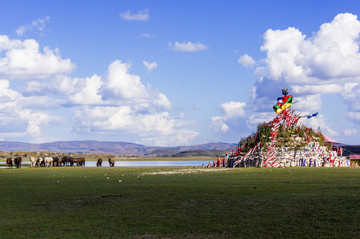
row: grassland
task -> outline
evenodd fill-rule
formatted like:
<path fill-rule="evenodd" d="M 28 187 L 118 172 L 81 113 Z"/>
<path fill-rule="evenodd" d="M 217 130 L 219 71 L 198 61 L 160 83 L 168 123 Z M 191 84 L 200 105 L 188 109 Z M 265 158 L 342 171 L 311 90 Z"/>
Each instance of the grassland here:
<path fill-rule="evenodd" d="M 360 238 L 360 168 L 300 168 L 278 169 L 246 168 L 218 171 L 203 169 L 157 168 L 64 168 L 40 168 L 0 169 L 0 238 L 7 238 Z"/>

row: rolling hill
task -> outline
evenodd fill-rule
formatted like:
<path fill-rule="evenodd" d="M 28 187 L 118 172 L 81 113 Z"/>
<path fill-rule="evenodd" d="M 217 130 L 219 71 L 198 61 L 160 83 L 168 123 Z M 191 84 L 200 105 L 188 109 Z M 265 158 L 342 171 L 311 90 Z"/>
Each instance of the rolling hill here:
<path fill-rule="evenodd" d="M 109 153 L 117 155 L 132 156 L 176 156 L 178 157 L 182 155 L 191 156 L 193 150 L 196 155 L 213 155 L 215 152 L 220 153 L 230 151 L 238 144 L 224 143 L 211 143 L 188 146 L 166 147 L 157 147 L 125 142 L 121 142 L 101 141 L 89 140 L 87 141 L 61 141 L 37 144 L 31 143 L 0 141 L 0 150 L 7 152 L 12 152 L 21 151 L 25 152 L 42 151 L 52 152 L 71 153 Z"/>

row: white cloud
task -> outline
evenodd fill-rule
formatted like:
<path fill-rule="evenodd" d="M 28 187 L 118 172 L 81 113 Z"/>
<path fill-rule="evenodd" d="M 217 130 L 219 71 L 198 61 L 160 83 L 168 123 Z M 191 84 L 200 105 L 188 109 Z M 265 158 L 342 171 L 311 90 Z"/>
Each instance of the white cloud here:
<path fill-rule="evenodd" d="M 71 63 L 71 59 L 62 59 L 58 49 L 52 50 L 47 47 L 44 48 L 42 53 L 39 49 L 39 45 L 34 39 L 28 39 L 23 41 L 17 40 L 10 40 L 8 36 L 0 35 L 0 52 L 4 51 L 6 54 L 0 60 L 0 77 L 10 79 L 23 79 L 27 80 L 32 79 L 45 79 L 54 77 L 57 75 L 65 75 L 70 74 L 75 67 L 75 65 Z"/>
<path fill-rule="evenodd" d="M 73 94 L 77 92 L 77 88 L 76 84 L 79 80 L 75 80 L 68 76 L 60 75 L 56 76 L 56 77 L 49 80 L 43 81 L 28 81 L 27 85 L 24 90 L 24 93 L 28 95 L 44 95 L 50 93 L 56 95 L 60 95 L 67 96 Z"/>
<path fill-rule="evenodd" d="M 141 81 L 140 77 L 129 73 L 130 65 L 117 60 L 110 64 L 108 68 L 108 72 L 104 77 L 94 76 L 90 78 L 82 79 L 74 79 L 76 92 L 70 95 L 69 99 L 74 106 L 75 123 L 74 130 L 85 130 L 83 129 L 116 133 L 125 133 L 141 136 L 140 142 L 160 146 L 170 145 L 187 144 L 196 137 L 199 133 L 187 129 L 189 122 L 184 119 L 172 117 L 168 111 L 171 109 L 171 104 L 166 95 L 161 92 L 154 90 L 149 86 L 145 87 Z"/>
<path fill-rule="evenodd" d="M 337 15 L 332 22 L 323 24 L 318 31 L 311 38 L 307 38 L 297 29 L 290 27 L 285 30 L 267 30 L 264 36 L 264 43 L 261 49 L 267 53 L 266 64 L 265 69 L 260 68 L 260 72 L 264 72 L 265 77 L 275 80 L 283 80 L 292 84 L 306 84 L 311 83 L 312 85 L 324 83 L 347 83 L 355 80 L 359 82 L 360 70 L 359 66 L 360 62 L 359 44 L 358 40 L 360 32 L 360 23 L 355 15 L 348 13 Z"/>
<path fill-rule="evenodd" d="M 190 42 L 182 42 L 184 43 L 175 42 L 175 43 L 173 46 L 170 42 L 169 45 L 174 51 L 189 52 L 195 52 L 205 50 L 209 48 L 203 44 L 199 42 L 195 43 L 193 43 L 189 41 Z"/>
<path fill-rule="evenodd" d="M 34 96 L 28 97 L 23 97 L 20 93 L 9 88 L 9 81 L 5 80 L 0 80 L 0 126 L 1 132 L 0 137 L 13 138 L 21 137 L 22 139 L 26 138 L 31 139 L 32 142 L 40 142 L 44 140 L 41 130 L 49 124 L 60 121 L 60 117 L 52 116 L 45 111 L 48 110 L 52 110 L 58 108 L 62 104 L 58 100 L 42 96 L 38 97 Z"/>
<path fill-rule="evenodd" d="M 157 68 L 157 66 L 158 66 L 156 62 L 154 62 L 150 63 L 144 60 L 143 59 L 143 63 L 145 67 L 146 67 L 148 71 L 151 71 Z"/>
<path fill-rule="evenodd" d="M 346 129 L 344 132 L 344 135 L 347 136 L 356 135 L 357 134 L 357 130 L 354 128 L 350 129 Z"/>
<path fill-rule="evenodd" d="M 238 102 L 230 101 L 232 102 L 223 103 L 220 107 L 224 114 L 226 119 L 234 118 L 238 117 L 242 117 L 245 115 L 245 111 L 244 108 L 246 105 L 246 103 L 242 102 Z"/>
<path fill-rule="evenodd" d="M 292 107 L 299 112 L 305 112 L 309 113 L 319 111 L 321 108 L 322 102 L 321 98 L 321 94 L 316 94 L 312 95 L 308 95 L 300 97 L 296 97 L 296 98 L 293 103 L 295 103 Z"/>
<path fill-rule="evenodd" d="M 45 140 L 47 140 L 42 137 L 42 128 L 47 126 L 49 123 L 53 123 L 61 120 L 59 117 L 51 116 L 45 113 L 41 112 L 32 112 L 26 111 L 23 113 L 23 117 L 28 121 L 27 126 L 26 133 L 30 135 L 31 139 L 32 142 L 41 143 L 41 142 L 45 142 Z"/>
<path fill-rule="evenodd" d="M 107 90 L 112 93 L 117 97 L 124 99 L 133 99 L 135 98 L 140 100 L 148 97 L 149 95 L 145 87 L 140 80 L 140 77 L 136 75 L 132 75 L 128 73 L 128 69 L 130 68 L 130 64 L 124 63 L 118 60 L 110 64 L 108 68 L 108 72 L 107 76 L 105 80 L 105 86 Z"/>
<path fill-rule="evenodd" d="M 164 111 L 151 113 L 138 111 L 132 106 L 126 105 L 124 106 L 102 106 L 77 108 L 75 116 L 78 122 L 80 127 L 88 127 L 92 129 L 115 132 L 125 132 L 139 135 L 142 143 L 150 143 L 153 145 L 162 146 L 169 145 L 188 144 L 198 133 L 194 131 L 184 129 L 186 122 L 171 117 L 168 112 Z M 154 142 L 150 142 L 149 139 L 155 140 Z"/>
<path fill-rule="evenodd" d="M 225 122 L 223 117 L 222 117 L 214 116 L 216 117 L 211 117 L 211 119 L 212 127 L 213 127 L 215 131 L 227 132 L 229 131 L 229 127 Z"/>
<path fill-rule="evenodd" d="M 23 26 L 21 26 L 15 31 L 18 36 L 22 36 L 27 32 L 33 32 L 35 31 L 41 33 L 43 32 L 46 26 L 46 21 L 47 23 L 50 19 L 50 17 L 48 16 L 46 17 L 41 19 L 37 19 L 32 22 L 31 24 Z"/>
<path fill-rule="evenodd" d="M 224 103 L 220 105 L 220 110 L 223 115 L 224 116 L 219 116 L 211 117 L 211 121 L 212 125 L 215 131 L 227 132 L 230 130 L 230 126 L 232 122 L 237 120 L 240 118 L 245 116 L 245 111 L 246 103 L 240 102 L 232 102 L 234 101 L 230 102 Z"/>
<path fill-rule="evenodd" d="M 255 65 L 256 63 L 254 59 L 250 56 L 246 54 L 243 55 L 239 58 L 238 63 L 245 67 L 248 67 L 249 68 Z"/>
<path fill-rule="evenodd" d="M 107 75 L 104 77 L 103 82 L 104 87 L 103 88 L 102 99 L 108 103 L 117 105 L 122 104 L 134 104 L 141 108 L 152 107 L 156 107 L 164 109 L 171 109 L 171 103 L 166 96 L 162 93 L 155 90 L 152 90 L 150 86 L 145 86 L 141 81 L 140 77 L 129 73 L 130 64 L 124 63 L 118 60 L 117 60 L 109 65 Z"/>
<path fill-rule="evenodd" d="M 84 79 L 80 79 L 76 78 L 74 80 L 76 83 L 76 88 L 80 90 L 74 94 L 69 96 L 70 101 L 75 104 L 84 104 L 89 105 L 96 104 L 100 104 L 103 102 L 102 101 L 100 93 L 100 87 L 101 89 L 103 83 L 101 77 L 97 76 L 98 75 L 93 75 L 92 77 Z"/>
<path fill-rule="evenodd" d="M 332 85 L 331 83 L 329 84 L 307 85 L 291 85 L 292 93 L 297 94 L 338 94 L 342 93 L 343 89 L 342 85 L 333 83 Z"/>
<path fill-rule="evenodd" d="M 120 14 L 120 17 L 125 20 L 131 21 L 135 20 L 136 21 L 148 21 L 150 16 L 149 17 L 148 9 L 144 9 L 146 10 L 139 10 L 138 13 L 131 13 L 131 11 L 129 10 L 125 12 Z"/>

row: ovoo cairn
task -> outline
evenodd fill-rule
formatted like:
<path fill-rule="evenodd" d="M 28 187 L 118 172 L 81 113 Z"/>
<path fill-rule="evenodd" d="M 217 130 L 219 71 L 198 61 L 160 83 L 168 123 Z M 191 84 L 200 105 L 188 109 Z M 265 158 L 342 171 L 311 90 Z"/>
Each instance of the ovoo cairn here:
<path fill-rule="evenodd" d="M 257 132 L 252 134 L 246 138 L 241 139 L 236 150 L 223 158 L 219 158 L 217 162 L 214 161 L 213 166 L 244 167 L 271 167 L 275 168 L 280 167 L 346 167 L 351 166 L 349 160 L 342 156 L 342 149 L 338 147 L 337 151 L 333 151 L 330 146 L 325 146 L 324 141 L 324 137 L 320 131 L 316 132 L 312 129 L 298 122 L 302 118 L 307 118 L 316 117 L 318 113 L 301 116 L 297 114 L 291 107 L 293 103 L 293 95 L 288 95 L 288 91 L 286 88 L 282 90 L 283 96 L 278 98 L 277 103 L 272 107 L 277 115 L 274 119 L 269 122 L 258 125 Z"/>

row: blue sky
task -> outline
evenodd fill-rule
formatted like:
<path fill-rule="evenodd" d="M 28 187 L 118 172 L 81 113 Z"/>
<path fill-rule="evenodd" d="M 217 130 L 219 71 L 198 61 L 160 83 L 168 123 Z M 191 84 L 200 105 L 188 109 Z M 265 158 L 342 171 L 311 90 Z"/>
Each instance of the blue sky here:
<path fill-rule="evenodd" d="M 323 132 L 336 140 L 351 144 L 360 144 L 360 108 L 357 103 L 360 97 L 359 11 L 360 5 L 357 1 L 20 1 L 1 1 L 0 28 L 0 140 L 31 142 L 45 142 L 63 140 L 93 140 L 126 141 L 149 145 L 168 146 L 198 144 L 210 142 L 236 142 L 255 130 L 257 123 L 268 121 L 275 117 L 272 107 L 283 88 L 287 87 L 298 103 L 293 106 L 302 115 L 319 112 L 318 117 L 303 122 L 316 129 L 320 127 Z"/>

